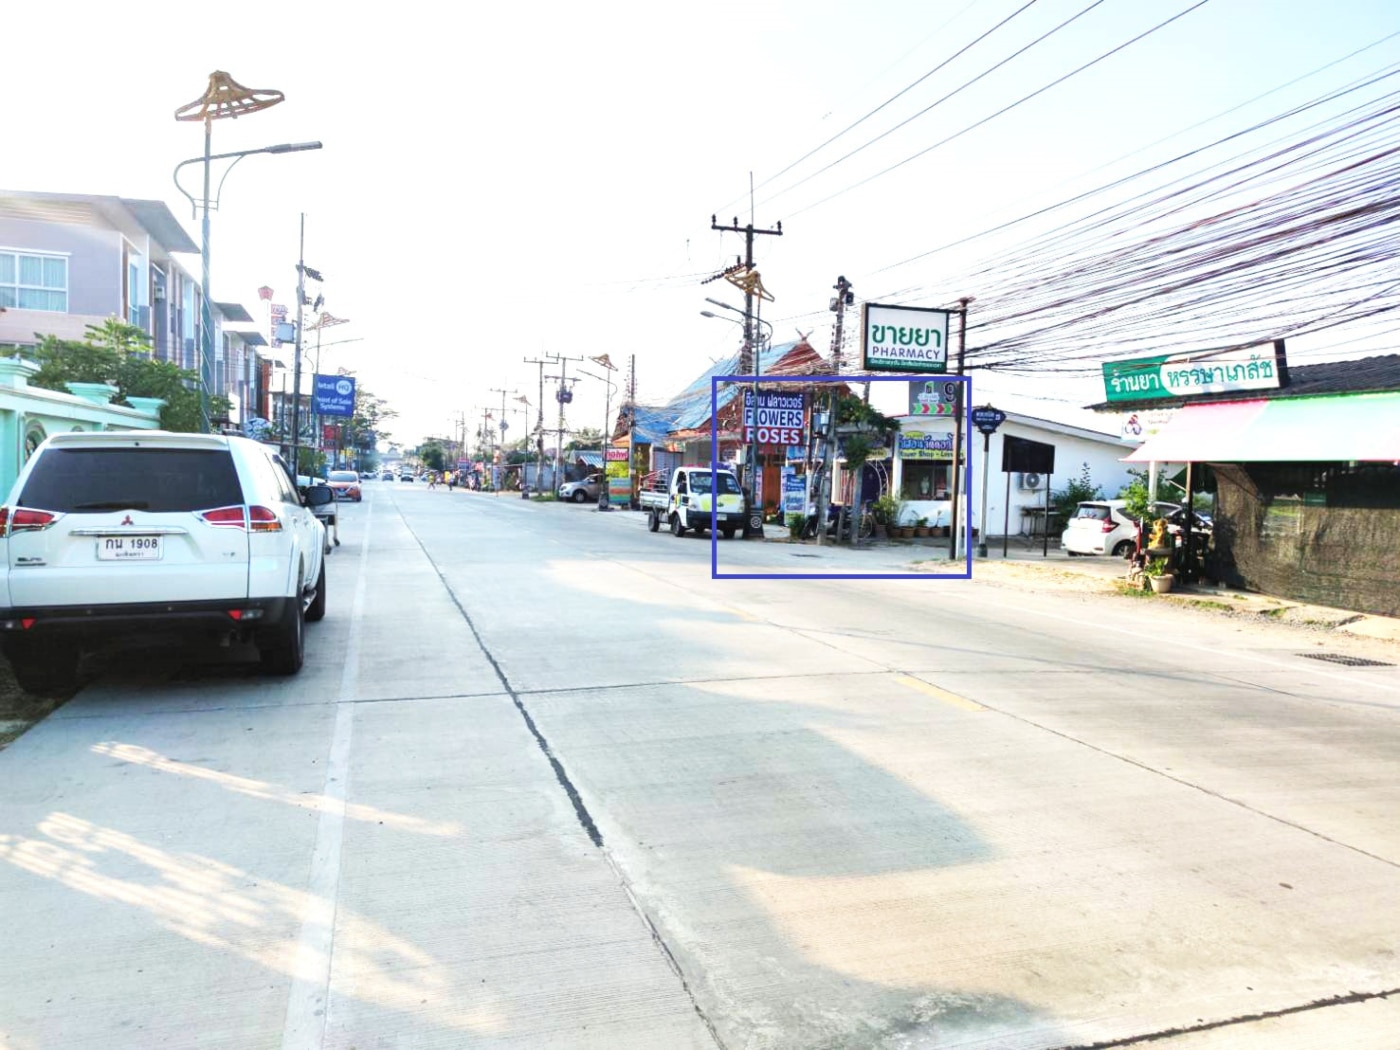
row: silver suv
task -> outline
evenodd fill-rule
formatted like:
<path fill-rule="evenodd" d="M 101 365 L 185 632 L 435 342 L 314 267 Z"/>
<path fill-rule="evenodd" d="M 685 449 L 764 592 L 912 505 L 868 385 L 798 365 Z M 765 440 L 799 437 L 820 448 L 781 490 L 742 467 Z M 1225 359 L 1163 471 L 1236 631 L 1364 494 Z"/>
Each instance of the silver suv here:
<path fill-rule="evenodd" d="M 276 452 L 242 437 L 139 431 L 60 434 L 48 439 L 29 459 L 0 510 L 0 544 L 4 550 L 3 578 L 0 582 L 0 643 L 21 687 L 35 692 L 64 691 L 75 682 L 77 665 L 85 650 L 117 641 L 192 634 L 244 638 L 257 644 L 263 668 L 271 674 L 295 674 L 304 657 L 304 621 L 321 620 L 326 610 L 325 529 L 312 507 L 334 497 L 323 485 L 299 493 Z"/>

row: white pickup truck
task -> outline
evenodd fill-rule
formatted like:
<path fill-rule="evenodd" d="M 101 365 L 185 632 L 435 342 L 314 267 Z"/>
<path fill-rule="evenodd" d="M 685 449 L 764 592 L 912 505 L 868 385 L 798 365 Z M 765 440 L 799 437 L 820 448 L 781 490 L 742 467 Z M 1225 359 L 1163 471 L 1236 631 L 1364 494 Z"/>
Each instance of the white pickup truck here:
<path fill-rule="evenodd" d="M 699 532 L 710 529 L 712 505 L 711 494 L 712 482 L 718 490 L 718 503 L 714 505 L 717 528 L 728 539 L 742 528 L 745 509 L 744 496 L 735 475 L 727 469 L 712 471 L 710 467 L 693 466 L 675 468 L 668 481 L 661 473 L 644 477 L 639 494 L 640 505 L 648 513 L 648 529 L 656 533 L 665 521 L 673 535 L 680 536 L 690 529 Z"/>

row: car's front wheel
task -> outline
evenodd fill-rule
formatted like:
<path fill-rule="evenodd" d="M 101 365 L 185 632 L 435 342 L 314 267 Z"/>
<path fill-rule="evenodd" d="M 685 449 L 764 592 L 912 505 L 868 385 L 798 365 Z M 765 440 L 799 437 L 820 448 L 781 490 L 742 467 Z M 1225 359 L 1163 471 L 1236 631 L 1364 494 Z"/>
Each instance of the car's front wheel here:
<path fill-rule="evenodd" d="M 670 531 L 673 536 L 680 537 L 684 535 L 686 528 L 682 523 L 679 513 L 672 513 L 670 517 Z"/>

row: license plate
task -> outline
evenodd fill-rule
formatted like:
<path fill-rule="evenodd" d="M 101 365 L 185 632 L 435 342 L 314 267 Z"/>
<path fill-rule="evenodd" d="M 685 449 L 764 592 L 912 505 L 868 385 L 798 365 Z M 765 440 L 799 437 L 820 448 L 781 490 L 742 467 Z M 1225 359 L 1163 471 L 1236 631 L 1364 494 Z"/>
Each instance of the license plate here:
<path fill-rule="evenodd" d="M 96 552 L 98 560 L 159 560 L 162 556 L 162 539 L 158 536 L 132 536 L 130 537 L 104 537 L 97 540 Z"/>

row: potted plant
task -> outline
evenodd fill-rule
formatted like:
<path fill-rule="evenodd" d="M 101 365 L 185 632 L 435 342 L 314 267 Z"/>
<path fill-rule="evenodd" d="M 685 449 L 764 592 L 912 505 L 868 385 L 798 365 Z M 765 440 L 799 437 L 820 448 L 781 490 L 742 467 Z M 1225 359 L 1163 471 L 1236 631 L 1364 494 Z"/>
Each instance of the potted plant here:
<path fill-rule="evenodd" d="M 892 495 L 885 493 L 875 500 L 872 506 L 872 514 L 876 523 L 877 534 L 883 532 L 890 536 L 894 533 L 899 513 L 899 504 Z"/>
<path fill-rule="evenodd" d="M 796 512 L 787 513 L 786 522 L 789 542 L 798 542 L 800 539 L 804 520 L 804 516 L 800 513 Z"/>
<path fill-rule="evenodd" d="M 892 530 L 899 538 L 907 539 L 913 536 L 913 525 L 904 524 L 908 519 L 910 512 L 907 502 L 898 502 Z"/>
<path fill-rule="evenodd" d="M 1174 578 L 1168 559 L 1164 557 L 1157 557 L 1148 561 L 1143 570 L 1143 576 L 1148 582 L 1155 594 L 1169 593 L 1173 588 Z"/>
<path fill-rule="evenodd" d="M 921 516 L 917 518 L 914 530 L 914 535 L 919 538 L 924 538 L 930 536 L 930 531 L 927 517 Z"/>

